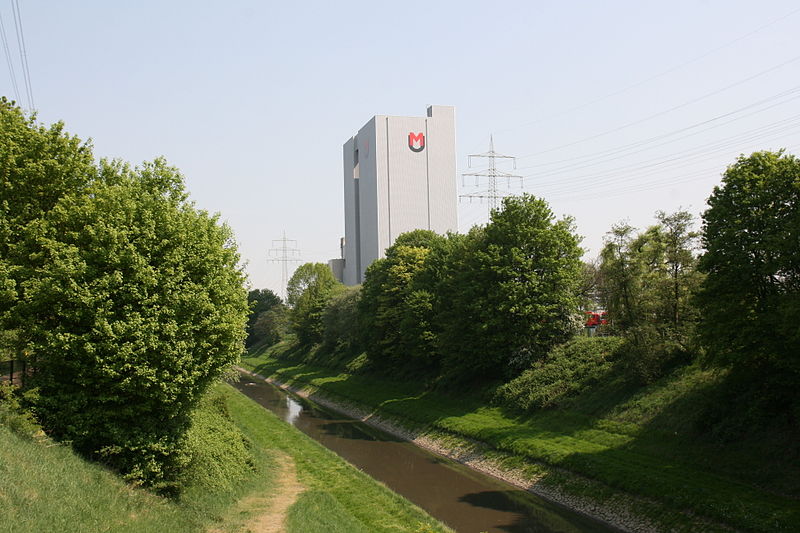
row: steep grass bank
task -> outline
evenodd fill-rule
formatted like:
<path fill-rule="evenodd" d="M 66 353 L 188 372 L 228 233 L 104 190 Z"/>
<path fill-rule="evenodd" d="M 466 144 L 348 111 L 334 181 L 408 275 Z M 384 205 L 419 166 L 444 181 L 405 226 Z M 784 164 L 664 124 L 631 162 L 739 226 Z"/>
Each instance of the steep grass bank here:
<path fill-rule="evenodd" d="M 74 453 L 67 445 L 53 443 L 45 438 L 31 439 L 11 430 L 9 426 L 0 425 L 0 517 L 0 531 L 31 532 L 89 531 L 150 532 L 193 532 L 219 526 L 221 531 L 236 531 L 236 522 L 224 518 L 229 509 L 238 499 L 251 492 L 268 492 L 272 490 L 275 465 L 267 449 L 247 441 L 230 419 L 223 386 L 218 386 L 201 404 L 194 416 L 194 424 L 188 435 L 188 448 L 192 450 L 192 461 L 184 467 L 181 482 L 184 489 L 178 499 L 164 498 L 126 483 L 115 473 L 99 464 L 88 461 Z"/>
<path fill-rule="evenodd" d="M 755 436 L 739 444 L 720 445 L 698 439 L 689 430 L 698 399 L 718 385 L 725 376 L 695 367 L 681 367 L 665 378 L 647 387 L 631 387 L 609 375 L 604 380 L 594 376 L 580 392 L 563 400 L 558 407 L 529 413 L 489 404 L 483 396 L 464 394 L 452 395 L 429 391 L 417 383 L 400 382 L 369 375 L 358 375 L 296 360 L 307 356 L 289 344 L 251 354 L 245 363 L 258 373 L 298 385 L 309 384 L 346 401 L 374 408 L 380 413 L 417 428 L 426 428 L 481 441 L 518 459 L 515 464 L 541 474 L 544 467 L 545 482 L 566 485 L 564 489 L 591 494 L 603 487 L 582 487 L 580 483 L 565 484 L 553 467 L 573 472 L 619 491 L 662 503 L 663 507 L 643 508 L 645 515 L 665 529 L 688 529 L 700 527 L 684 511 L 744 531 L 800 531 L 800 506 L 797 499 L 797 465 L 785 456 L 765 455 L 765 451 L 780 449 L 781 438 L 762 442 Z"/>
<path fill-rule="evenodd" d="M 270 508 L 282 489 L 279 477 L 287 461 L 292 463 L 305 490 L 291 502 L 285 517 L 288 532 L 306 532 L 309 524 L 325 524 L 325 531 L 448 531 L 443 526 L 401 497 L 374 481 L 227 385 L 220 385 L 206 404 L 191 439 L 195 440 L 192 446 L 204 450 L 207 455 L 198 454 L 186 470 L 185 489 L 178 501 L 166 499 L 124 483 L 114 473 L 75 454 L 66 446 L 19 436 L 6 425 L 0 425 L 0 532 L 32 532 L 93 531 L 170 533 L 213 531 L 221 533 L 247 531 Z M 246 449 L 251 460 L 245 476 L 237 467 L 227 471 L 224 463 L 209 455 L 239 453 Z M 228 445 L 206 441 L 208 428 L 221 432 Z M 239 465 L 239 461 L 231 460 L 228 465 Z"/>

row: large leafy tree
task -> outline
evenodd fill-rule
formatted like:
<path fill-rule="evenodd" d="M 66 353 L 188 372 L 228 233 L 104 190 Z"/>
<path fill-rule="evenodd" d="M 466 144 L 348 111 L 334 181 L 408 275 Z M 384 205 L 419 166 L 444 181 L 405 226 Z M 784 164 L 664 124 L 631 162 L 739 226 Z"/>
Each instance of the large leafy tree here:
<path fill-rule="evenodd" d="M 692 298 L 702 279 L 702 275 L 697 271 L 697 243 L 699 234 L 693 230 L 693 219 L 690 213 L 680 210 L 671 214 L 660 211 L 656 215 L 658 223 L 637 234 L 636 229 L 625 223 L 616 224 L 607 235 L 601 255 L 601 295 L 604 304 L 610 313 L 617 331 L 625 332 L 647 323 L 658 329 L 664 337 L 685 340 L 697 314 Z"/>
<path fill-rule="evenodd" d="M 742 156 L 726 170 L 721 185 L 715 188 L 708 201 L 708 208 L 703 216 L 704 226 L 703 244 L 706 250 L 699 263 L 707 275 L 699 300 L 702 318 L 700 331 L 712 362 L 756 372 L 760 370 L 769 374 L 789 376 L 794 388 L 800 371 L 800 329 L 797 318 L 800 314 L 800 159 L 782 152 L 756 152 L 749 156 Z"/>
<path fill-rule="evenodd" d="M 34 358 L 35 409 L 46 430 L 55 438 L 70 441 L 79 450 L 123 471 L 130 479 L 168 489 L 188 459 L 184 445 L 191 412 L 202 394 L 240 355 L 248 306 L 232 232 L 213 216 L 189 204 L 180 174 L 161 160 L 133 169 L 119 162 L 94 165 L 87 146 L 63 133 L 60 125 L 44 129 L 5 103 L 0 104 L 2 159 L 3 282 L 0 293 L 4 307 L 0 327 L 16 332 L 16 343 Z"/>
<path fill-rule="evenodd" d="M 692 299 L 702 279 L 696 267 L 697 233 L 692 230 L 692 215 L 685 211 L 678 211 L 672 214 L 657 212 L 658 223 L 639 233 L 626 222 L 613 226 L 607 237 L 600 257 L 601 298 L 612 320 L 612 330 L 627 337 L 629 341 L 628 362 L 635 375 L 644 381 L 650 381 L 658 377 L 669 364 L 684 353 L 698 315 Z"/>
<path fill-rule="evenodd" d="M 269 314 L 269 319 L 265 314 L 273 308 L 282 304 L 282 302 L 279 296 L 269 289 L 253 289 L 248 292 L 248 302 L 251 308 L 250 314 L 247 324 L 247 346 L 251 345 L 268 337 L 274 340 L 274 335 L 265 335 L 265 325 L 277 316 L 276 313 Z M 261 327 L 256 328 L 256 323 L 263 317 Z"/>
<path fill-rule="evenodd" d="M 305 263 L 295 270 L 287 285 L 287 303 L 291 307 L 290 316 L 291 325 L 301 343 L 308 344 L 322 342 L 324 329 L 323 318 L 325 310 L 331 299 L 343 286 L 334 276 L 329 267 L 322 263 Z"/>
<path fill-rule="evenodd" d="M 41 217 L 52 208 L 64 194 L 82 190 L 96 178 L 96 170 L 90 144 L 66 133 L 63 124 L 59 122 L 48 127 L 37 124 L 34 116 L 26 116 L 20 108 L 4 97 L 0 97 L 0 320 L 6 314 L 17 298 L 17 284 L 12 273 L 13 267 L 9 257 L 12 246 L 21 239 L 28 223 Z M 7 330 L 0 338 L 13 346 L 4 347 L 13 352 L 24 353 L 13 330 Z"/>
<path fill-rule="evenodd" d="M 359 322 L 363 329 L 364 343 L 372 364 L 386 370 L 412 372 L 432 369 L 436 359 L 434 342 L 435 334 L 431 329 L 432 302 L 434 287 L 422 276 L 426 268 L 426 261 L 432 249 L 440 245 L 444 238 L 429 230 L 416 230 L 399 236 L 393 245 L 386 250 L 386 257 L 373 262 L 367 270 L 359 307 Z"/>
<path fill-rule="evenodd" d="M 493 211 L 490 223 L 482 230 L 473 231 L 453 252 L 453 265 L 443 287 L 446 296 L 441 299 L 442 336 L 440 344 L 445 351 L 443 364 L 446 372 L 456 379 L 499 377 L 516 373 L 544 355 L 555 345 L 566 340 L 574 333 L 580 300 L 578 291 L 582 276 L 580 239 L 575 233 L 571 218 L 557 219 L 545 201 L 529 195 L 505 198 L 502 210 Z"/>

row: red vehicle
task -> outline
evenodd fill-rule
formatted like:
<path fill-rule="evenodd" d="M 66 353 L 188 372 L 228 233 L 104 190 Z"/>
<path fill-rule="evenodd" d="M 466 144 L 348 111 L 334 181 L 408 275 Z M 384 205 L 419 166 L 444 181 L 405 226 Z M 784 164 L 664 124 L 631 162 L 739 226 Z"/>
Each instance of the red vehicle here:
<path fill-rule="evenodd" d="M 585 311 L 586 318 L 585 327 L 596 327 L 608 324 L 608 316 L 606 311 Z"/>

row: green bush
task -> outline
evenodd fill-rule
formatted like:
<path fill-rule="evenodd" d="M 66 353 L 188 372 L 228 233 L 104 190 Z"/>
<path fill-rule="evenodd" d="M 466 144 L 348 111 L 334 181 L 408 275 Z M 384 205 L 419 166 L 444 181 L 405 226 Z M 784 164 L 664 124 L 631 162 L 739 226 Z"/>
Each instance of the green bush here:
<path fill-rule="evenodd" d="M 625 340 L 618 337 L 578 337 L 551 350 L 543 360 L 537 361 L 517 378 L 500 387 L 496 393 L 496 401 L 510 406 L 527 410 L 533 410 L 557 406 L 565 399 L 575 395 L 591 384 L 599 381 L 609 374 L 625 348 Z"/>
<path fill-rule="evenodd" d="M 18 389 L 8 382 L 0 382 L 0 425 L 4 425 L 20 436 L 31 437 L 40 432 L 41 428 L 34 416 L 30 411 L 23 406 L 18 393 Z"/>
<path fill-rule="evenodd" d="M 205 396 L 192 414 L 190 428 L 187 432 L 184 444 L 185 451 L 189 459 L 178 481 L 180 489 L 198 490 L 204 492 L 230 491 L 255 468 L 250 449 L 251 444 L 232 421 L 225 398 L 219 391 L 213 390 Z"/>

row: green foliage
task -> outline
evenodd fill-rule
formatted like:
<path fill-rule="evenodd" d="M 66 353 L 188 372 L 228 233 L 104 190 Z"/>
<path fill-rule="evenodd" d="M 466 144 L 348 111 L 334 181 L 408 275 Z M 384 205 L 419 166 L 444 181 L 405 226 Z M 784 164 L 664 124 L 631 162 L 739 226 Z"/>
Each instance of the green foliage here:
<path fill-rule="evenodd" d="M 497 399 L 504 404 L 526 410 L 534 410 L 559 406 L 565 399 L 576 395 L 607 377 L 623 351 L 624 339 L 616 337 L 578 337 L 567 343 L 556 347 L 542 360 L 535 362 L 531 368 L 523 372 L 520 376 L 505 384 L 497 390 Z"/>
<path fill-rule="evenodd" d="M 103 161 L 95 168 L 88 147 L 63 132 L 60 123 L 46 130 L 3 101 L 0 106 L 3 146 L 1 208 L 3 264 L 1 269 L 4 307 L 0 316 L 0 331 L 16 330 L 13 342 L 37 369 L 31 381 L 39 394 L 31 402 L 44 429 L 57 439 L 71 442 L 80 452 L 96 457 L 125 473 L 132 480 L 167 490 L 175 487 L 175 482 L 188 457 L 182 445 L 191 412 L 206 389 L 240 357 L 247 311 L 244 279 L 230 229 L 188 202 L 181 175 L 161 159 L 134 169 L 123 163 Z"/>
<path fill-rule="evenodd" d="M 431 231 L 417 230 L 400 235 L 394 245 L 386 250 L 386 257 L 373 262 L 367 269 L 359 306 L 359 320 L 363 333 L 363 343 L 374 367 L 393 372 L 437 374 L 436 364 L 435 333 L 432 329 L 432 293 L 437 289 L 426 271 L 426 262 L 431 251 L 441 245 L 445 239 Z"/>
<path fill-rule="evenodd" d="M 544 200 L 525 195 L 505 198 L 502 210 L 494 211 L 489 224 L 482 230 L 474 230 L 454 247 L 439 297 L 440 345 L 443 355 L 443 369 L 450 379 L 462 380 L 513 375 L 543 357 L 554 346 L 569 339 L 578 327 L 577 314 L 580 302 L 578 291 L 582 276 L 580 259 L 582 252 L 571 218 L 557 220 Z"/>
<path fill-rule="evenodd" d="M 32 412 L 28 408 L 24 406 L 17 388 L 7 381 L 2 381 L 0 384 L 0 425 L 5 426 L 18 435 L 29 438 L 41 432 L 41 428 Z"/>
<path fill-rule="evenodd" d="M 272 307 L 268 310 L 260 313 L 251 330 L 251 338 L 253 344 L 262 343 L 269 345 L 279 342 L 287 333 L 289 329 L 289 321 L 288 310 L 283 304 L 279 304 Z"/>
<path fill-rule="evenodd" d="M 703 215 L 704 229 L 703 243 L 706 251 L 701 260 L 701 267 L 707 276 L 698 300 L 702 312 L 701 337 L 708 350 L 709 361 L 716 364 L 754 370 L 760 375 L 790 373 L 796 381 L 800 375 L 800 329 L 797 318 L 800 314 L 800 180 L 800 161 L 794 156 L 770 152 L 757 152 L 747 157 L 741 156 L 724 174 L 721 186 L 715 188 L 708 202 L 709 207 Z M 783 392 L 796 398 L 796 382 Z"/>
<path fill-rule="evenodd" d="M 280 297 L 272 291 L 268 289 L 256 289 L 248 291 L 248 302 L 250 306 L 250 313 L 247 324 L 247 335 L 246 345 L 250 346 L 256 343 L 264 340 L 264 324 L 261 328 L 256 328 L 256 324 L 262 316 L 270 310 L 282 303 Z"/>
<path fill-rule="evenodd" d="M 296 269 L 289 281 L 287 287 L 287 303 L 291 306 L 290 317 L 291 326 L 300 341 L 305 344 L 311 344 L 321 342 L 323 334 L 323 317 L 326 307 L 336 292 L 342 288 L 342 284 L 338 282 L 327 265 L 320 263 L 305 263 Z"/>
<path fill-rule="evenodd" d="M 7 256 L 11 244 L 19 240 L 24 227 L 27 223 L 38 218 L 51 209 L 64 194 L 80 191 L 95 179 L 97 173 L 89 143 L 82 143 L 78 138 L 65 133 L 63 123 L 56 123 L 48 128 L 37 123 L 34 116 L 26 117 L 22 110 L 4 97 L 0 97 L 0 259 Z"/>
<path fill-rule="evenodd" d="M 325 349 L 337 353 L 351 353 L 360 349 L 360 328 L 358 314 L 358 307 L 361 290 L 360 286 L 344 287 L 336 292 L 325 309 L 323 316 L 323 341 Z"/>
<path fill-rule="evenodd" d="M 189 461 L 181 472 L 178 484 L 182 487 L 205 493 L 231 492 L 254 471 L 255 465 L 251 450 L 252 445 L 233 423 L 225 397 L 219 390 L 211 389 L 200 401 L 197 408 L 192 412 L 190 427 L 186 433 L 185 448 Z"/>
<path fill-rule="evenodd" d="M 697 317 L 697 311 L 692 299 L 702 281 L 702 276 L 696 267 L 697 260 L 694 254 L 698 234 L 692 230 L 692 217 L 688 212 L 680 211 L 672 214 L 657 212 L 658 223 L 637 235 L 634 228 L 625 223 L 615 225 L 607 237 L 601 256 L 599 271 L 601 299 L 612 320 L 611 331 L 624 335 L 628 339 L 627 364 L 631 374 L 644 382 L 650 382 L 662 375 L 672 362 L 678 359 L 686 352 L 691 341 Z"/>
<path fill-rule="evenodd" d="M 182 202 L 183 190 L 154 188 L 151 177 L 162 173 L 167 184 L 177 173 L 159 160 L 137 171 L 118 166 L 112 183 L 95 183 L 88 190 L 89 194 L 66 195 L 41 219 L 32 223 L 27 237 L 14 250 L 21 263 L 18 278 L 22 296 L 14 311 L 15 325 L 25 329 L 28 344 L 36 356 L 35 383 L 41 394 L 35 408 L 44 425 L 56 438 L 70 440 L 82 452 L 98 455 L 135 479 L 158 485 L 175 478 L 183 466 L 179 443 L 188 423 L 187 415 L 207 387 L 239 358 L 247 309 L 242 276 L 229 228 L 219 225 L 217 219 Z"/>

